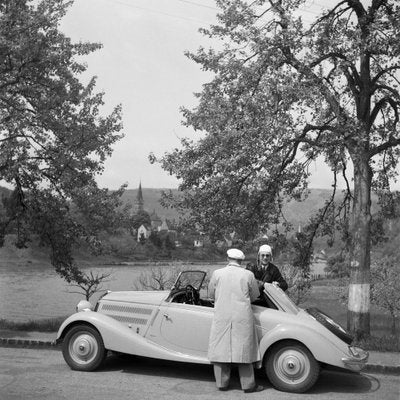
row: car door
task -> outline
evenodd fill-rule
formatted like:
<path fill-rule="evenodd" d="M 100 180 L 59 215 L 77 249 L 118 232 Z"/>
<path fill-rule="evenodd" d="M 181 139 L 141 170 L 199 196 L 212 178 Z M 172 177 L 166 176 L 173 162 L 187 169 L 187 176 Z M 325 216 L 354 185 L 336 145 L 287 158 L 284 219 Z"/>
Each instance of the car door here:
<path fill-rule="evenodd" d="M 175 303 L 166 303 L 160 307 L 160 341 L 167 347 L 173 350 L 196 356 L 207 357 L 209 335 L 213 316 L 214 308 L 206 307 L 196 305 Z"/>

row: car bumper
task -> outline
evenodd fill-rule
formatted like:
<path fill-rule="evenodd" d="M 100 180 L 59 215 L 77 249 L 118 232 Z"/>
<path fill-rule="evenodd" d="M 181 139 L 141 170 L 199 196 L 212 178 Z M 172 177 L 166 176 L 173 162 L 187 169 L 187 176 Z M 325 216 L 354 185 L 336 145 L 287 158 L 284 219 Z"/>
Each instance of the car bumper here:
<path fill-rule="evenodd" d="M 349 369 L 353 371 L 361 371 L 366 364 L 368 360 L 369 356 L 369 353 L 360 348 L 350 346 L 349 349 L 350 356 L 348 357 L 344 357 L 343 356 L 342 361 L 347 369 Z"/>

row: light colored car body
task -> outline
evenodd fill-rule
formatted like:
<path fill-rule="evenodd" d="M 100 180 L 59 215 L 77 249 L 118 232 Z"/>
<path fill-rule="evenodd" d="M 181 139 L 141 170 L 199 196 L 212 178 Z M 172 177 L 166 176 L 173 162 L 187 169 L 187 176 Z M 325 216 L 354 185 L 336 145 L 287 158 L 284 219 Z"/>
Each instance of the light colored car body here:
<path fill-rule="evenodd" d="M 174 361 L 208 364 L 207 354 L 209 334 L 214 310 L 210 301 L 200 300 L 204 305 L 177 302 L 177 297 L 172 296 L 170 291 L 126 291 L 124 292 L 111 292 L 101 298 L 96 307 L 96 311 L 91 311 L 88 304 L 81 305 L 83 311 L 75 313 L 64 321 L 57 334 L 57 340 L 62 341 L 70 328 L 77 325 L 88 325 L 95 328 L 101 336 L 105 349 L 116 352 Z M 297 343 L 307 348 L 317 363 L 330 365 L 355 371 L 361 370 L 368 358 L 368 353 L 351 346 L 319 322 L 307 311 L 297 307 L 282 290 L 270 284 L 265 284 L 265 291 L 274 308 L 252 305 L 258 332 L 262 357 L 267 358 L 270 350 L 280 343 Z M 296 361 L 299 355 L 286 351 L 277 356 L 287 380 L 290 384 L 290 373 L 297 368 L 309 368 L 308 363 Z M 282 389 L 291 391 L 289 386 Z M 83 346 L 87 346 L 85 337 Z M 74 351 L 71 343 L 70 351 Z M 294 391 L 304 391 L 302 388 Z"/>

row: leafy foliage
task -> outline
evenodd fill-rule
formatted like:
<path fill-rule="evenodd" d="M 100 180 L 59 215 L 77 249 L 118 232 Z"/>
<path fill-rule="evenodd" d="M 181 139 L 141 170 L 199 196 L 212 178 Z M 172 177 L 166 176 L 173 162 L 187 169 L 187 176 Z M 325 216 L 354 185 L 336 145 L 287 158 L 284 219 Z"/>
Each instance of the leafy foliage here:
<path fill-rule="evenodd" d="M 371 290 L 371 302 L 389 313 L 392 319 L 392 334 L 396 335 L 396 317 L 400 316 L 400 277 L 399 258 L 396 256 L 388 256 L 376 262 L 371 269 L 371 279 L 372 283 Z"/>
<path fill-rule="evenodd" d="M 218 49 L 201 49 L 187 55 L 205 70 L 214 73 L 214 79 L 203 86 L 202 92 L 197 94 L 198 106 L 191 110 L 183 107 L 184 123 L 202 134 L 198 141 L 182 140 L 181 146 L 160 159 L 162 167 L 179 178 L 184 195 L 181 199 L 165 199 L 178 207 L 191 209 L 191 218 L 213 236 L 235 230 L 246 239 L 253 236 L 275 222 L 281 215 L 283 199 L 303 197 L 306 193 L 310 167 L 317 158 L 323 158 L 332 171 L 332 198 L 310 224 L 308 235 L 309 247 L 317 234 L 324 232 L 331 235 L 340 228 L 349 254 L 350 274 L 353 283 L 368 282 L 370 263 L 370 239 L 371 189 L 384 194 L 390 200 L 390 179 L 396 179 L 400 140 L 398 127 L 400 98 L 399 91 L 400 47 L 397 38 L 400 32 L 400 7 L 395 0 L 370 0 L 367 7 L 359 0 L 334 1 L 310 24 L 304 22 L 300 12 L 303 0 L 264 0 L 252 2 L 237 0 L 219 0 L 218 24 L 202 30 L 203 34 L 222 42 Z M 357 313 L 352 322 L 352 329 L 367 332 L 366 319 Z M 346 189 L 339 204 L 334 201 L 339 176 L 343 179 Z M 349 168 L 354 180 L 351 187 Z"/>
<path fill-rule="evenodd" d="M 288 284 L 287 294 L 291 298 L 293 302 L 298 305 L 305 301 L 309 296 L 311 292 L 311 281 L 310 277 L 304 274 L 302 270 L 290 264 L 284 264 L 281 269 L 281 272 L 285 279 Z"/>
<path fill-rule="evenodd" d="M 131 217 L 131 225 L 136 231 L 141 225 L 150 226 L 151 222 L 150 216 L 147 212 L 143 210 L 139 210 L 136 214 Z"/>
<path fill-rule="evenodd" d="M 95 235 L 101 230 L 107 229 L 125 217 L 119 200 L 124 187 L 114 193 L 98 188 L 94 177 L 103 171 L 105 159 L 112 153 L 112 145 L 121 138 L 121 107 L 117 106 L 108 116 L 102 116 L 103 93 L 95 93 L 96 78 L 90 79 L 87 85 L 83 85 L 78 78 L 86 69 L 86 65 L 79 60 L 102 46 L 96 43 L 74 43 L 57 29 L 71 2 L 60 0 L 33 1 L 27 0 L 16 1 L 0 0 L 0 180 L 14 187 L 15 191 L 7 208 L 7 218 L 1 221 L 0 233 L 3 238 L 14 222 L 21 230 L 39 233 L 42 241 L 51 247 L 51 259 L 57 271 L 69 282 L 81 283 L 82 275 L 73 259 L 72 248 L 83 239 L 97 251 L 100 245 Z"/>
<path fill-rule="evenodd" d="M 158 248 L 161 248 L 162 246 L 162 241 L 159 235 L 156 231 L 152 231 L 149 236 L 149 238 L 148 238 L 151 243 Z"/>
<path fill-rule="evenodd" d="M 22 248 L 26 247 L 29 240 L 29 233 L 25 223 L 24 222 L 23 217 L 25 210 L 24 203 L 20 197 L 23 194 L 16 189 L 12 192 L 11 196 L 2 196 L 3 211 L 0 222 L 0 245 L 2 246 L 4 243 L 4 238 L 7 231 L 15 230 L 17 234 L 17 240 L 15 244 L 17 248 Z"/>
<path fill-rule="evenodd" d="M 344 255 L 343 252 L 336 254 L 327 259 L 327 263 L 326 272 L 328 272 L 331 276 L 340 278 L 347 277 L 349 276 L 349 272 L 347 267 L 348 265 L 345 254 Z"/>
<path fill-rule="evenodd" d="M 389 255 L 373 261 L 371 268 L 371 303 L 375 305 L 391 316 L 392 322 L 391 330 L 393 335 L 396 335 L 396 317 L 400 317 L 400 275 L 399 260 L 397 255 Z M 336 293 L 339 299 L 344 303 L 348 301 L 348 277 L 344 277 L 339 280 L 339 284 L 336 289 Z"/>

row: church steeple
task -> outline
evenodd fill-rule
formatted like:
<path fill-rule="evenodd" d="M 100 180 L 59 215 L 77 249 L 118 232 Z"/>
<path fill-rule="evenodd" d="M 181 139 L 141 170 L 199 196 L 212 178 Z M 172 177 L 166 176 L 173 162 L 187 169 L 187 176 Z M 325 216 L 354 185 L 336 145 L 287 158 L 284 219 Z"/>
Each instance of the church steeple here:
<path fill-rule="evenodd" d="M 144 203 L 142 191 L 141 182 L 140 180 L 137 196 L 135 203 L 136 208 L 137 212 L 145 210 L 143 209 Z"/>

